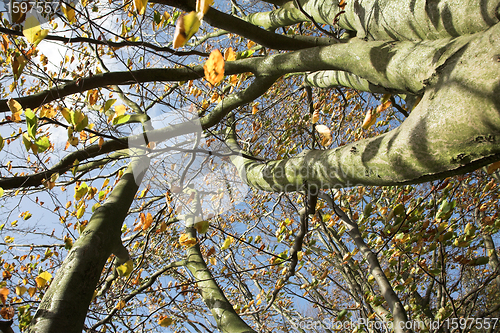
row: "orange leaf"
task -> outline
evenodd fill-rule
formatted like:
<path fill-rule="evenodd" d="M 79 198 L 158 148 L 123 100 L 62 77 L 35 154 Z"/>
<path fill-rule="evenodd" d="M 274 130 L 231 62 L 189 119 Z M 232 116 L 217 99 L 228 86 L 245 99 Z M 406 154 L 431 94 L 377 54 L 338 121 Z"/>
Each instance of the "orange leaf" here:
<path fill-rule="evenodd" d="M 224 55 L 224 60 L 227 61 L 232 61 L 236 60 L 236 54 L 233 49 L 234 48 L 230 47 L 229 48 L 225 50 Z"/>
<path fill-rule="evenodd" d="M 148 229 L 151 225 L 153 221 L 153 217 L 152 217 L 151 213 L 148 212 L 145 218 L 143 223 L 142 224 L 142 229 L 144 230 Z"/>
<path fill-rule="evenodd" d="M 9 289 L 4 287 L 0 289 L 0 299 L 5 306 L 7 299 L 7 297 L 10 291 L 9 290 Z"/>
<path fill-rule="evenodd" d="M 15 313 L 15 311 L 13 307 L 4 307 L 0 310 L 0 314 L 4 319 L 9 320 L 13 318 Z M 4 332 L 8 332 L 6 329 Z M 8 331 L 11 332 L 13 332 L 13 330 Z"/>
<path fill-rule="evenodd" d="M 492 174 L 494 172 L 498 169 L 500 168 L 500 161 L 498 162 L 493 163 L 488 166 L 487 171 L 488 174 Z"/>
<path fill-rule="evenodd" d="M 179 243 L 183 246 L 188 247 L 188 248 L 194 246 L 197 242 L 196 238 L 191 237 L 190 238 L 188 234 L 182 233 L 179 239 Z"/>
<path fill-rule="evenodd" d="M 367 129 L 373 125 L 375 124 L 377 118 L 376 113 L 371 108 L 367 113 L 363 122 L 362 127 L 362 128 L 366 130 Z"/>
<path fill-rule="evenodd" d="M 96 89 L 94 90 L 90 90 L 87 95 L 88 101 L 90 105 L 94 105 L 97 101 L 98 97 L 98 92 L 100 92 Z"/>
<path fill-rule="evenodd" d="M 206 80 L 210 82 L 213 86 L 222 80 L 224 76 L 224 59 L 222 55 L 218 49 L 212 51 L 207 61 L 204 66 L 204 71 Z"/>

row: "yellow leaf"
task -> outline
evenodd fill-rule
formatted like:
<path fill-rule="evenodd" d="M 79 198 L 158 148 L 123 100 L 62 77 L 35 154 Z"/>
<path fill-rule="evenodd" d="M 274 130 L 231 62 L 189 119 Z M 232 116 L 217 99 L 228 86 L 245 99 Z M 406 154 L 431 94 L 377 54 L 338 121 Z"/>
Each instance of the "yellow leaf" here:
<path fill-rule="evenodd" d="M 180 235 L 179 242 L 182 246 L 184 246 L 188 248 L 194 246 L 197 242 L 196 238 L 190 237 L 186 234 L 184 233 Z"/>
<path fill-rule="evenodd" d="M 9 289 L 4 287 L 0 289 L 0 299 L 5 306 L 7 299 L 7 297 L 10 291 L 9 290 Z"/>
<path fill-rule="evenodd" d="M 319 109 L 316 109 L 313 113 L 311 121 L 312 125 L 313 124 L 317 123 L 319 120 Z"/>
<path fill-rule="evenodd" d="M 173 322 L 172 318 L 165 316 L 163 316 L 159 318 L 159 325 L 163 327 L 167 327 L 171 325 Z"/>
<path fill-rule="evenodd" d="M 72 138 L 68 139 L 68 143 L 72 145 L 73 146 L 77 146 L 79 142 L 79 139 L 76 137 L 70 137 Z"/>
<path fill-rule="evenodd" d="M 15 291 L 15 292 L 18 296 L 22 296 L 28 289 L 24 286 L 16 286 Z"/>
<path fill-rule="evenodd" d="M 23 110 L 21 104 L 12 98 L 8 100 L 7 104 L 12 113 L 12 120 L 16 122 L 18 122 L 21 120 L 20 116 L 20 112 L 21 114 Z"/>
<path fill-rule="evenodd" d="M 26 20 L 24 24 L 23 30 L 23 34 L 31 44 L 37 45 L 47 36 L 49 31 L 46 29 L 41 30 L 40 23 L 35 16 L 29 16 Z"/>
<path fill-rule="evenodd" d="M 228 249 L 231 244 L 233 240 L 233 237 L 232 236 L 228 236 L 225 240 L 221 248 L 221 250 L 225 250 Z"/>
<path fill-rule="evenodd" d="M 85 205 L 82 205 L 78 210 L 76 216 L 79 219 L 83 216 L 85 212 L 85 207 L 86 209 Z"/>
<path fill-rule="evenodd" d="M 236 54 L 233 49 L 234 48 L 230 47 L 224 52 L 224 60 L 227 61 L 232 61 L 236 60 Z"/>
<path fill-rule="evenodd" d="M 115 106 L 115 116 L 117 117 L 123 115 L 126 111 L 126 106 L 122 104 L 120 105 Z"/>
<path fill-rule="evenodd" d="M 204 72 L 206 80 L 210 82 L 213 86 L 222 80 L 224 76 L 224 59 L 222 55 L 218 49 L 212 51 L 207 61 L 204 66 Z"/>
<path fill-rule="evenodd" d="M 129 260 L 123 264 L 117 267 L 116 269 L 120 277 L 121 276 L 129 276 L 133 269 L 133 262 L 131 258 L 130 260 Z"/>
<path fill-rule="evenodd" d="M 82 199 L 84 195 L 86 195 L 88 191 L 88 185 L 84 182 L 83 182 L 77 187 L 75 187 L 75 191 L 74 198 L 78 201 Z"/>
<path fill-rule="evenodd" d="M 322 140 L 321 143 L 323 146 L 327 146 L 331 144 L 333 140 L 332 135 L 330 130 L 327 126 L 323 125 L 316 125 L 315 127 L 316 129 L 320 135 Z"/>
<path fill-rule="evenodd" d="M 196 14 L 197 13 L 193 11 L 188 14 L 180 16 L 177 21 L 173 41 L 173 47 L 178 48 L 185 45 L 186 42 L 196 33 L 199 28 L 201 24 L 199 19 Z"/>
<path fill-rule="evenodd" d="M 373 125 L 375 124 L 377 117 L 375 112 L 371 109 L 369 109 L 366 115 L 362 125 L 362 128 L 366 130 L 367 129 Z"/>
<path fill-rule="evenodd" d="M 38 276 L 35 280 L 38 288 L 43 288 L 52 277 L 52 275 L 48 272 L 45 271 L 38 275 Z"/>
<path fill-rule="evenodd" d="M 76 22 L 75 15 L 75 11 L 74 9 L 75 5 L 74 3 L 64 4 L 64 2 L 61 6 L 61 8 L 65 16 L 71 24 L 72 24 Z"/>
<path fill-rule="evenodd" d="M 125 301 L 121 300 L 117 303 L 116 308 L 116 309 L 120 310 L 124 308 L 126 305 Z"/>
<path fill-rule="evenodd" d="M 214 0 L 197 0 L 196 3 L 196 12 L 201 13 L 201 17 L 208 11 L 209 7 L 209 6 L 213 4 Z"/>
<path fill-rule="evenodd" d="M 144 15 L 147 6 L 148 0 L 134 0 L 134 6 L 136 10 L 139 15 Z"/>
<path fill-rule="evenodd" d="M 0 196 L 1 198 L 4 194 L 4 191 L 2 187 L 0 187 Z"/>
<path fill-rule="evenodd" d="M 34 293 L 35 295 L 36 289 L 35 287 L 31 287 L 29 288 L 28 289 L 28 295 L 29 293 L 30 297 L 33 297 Z"/>

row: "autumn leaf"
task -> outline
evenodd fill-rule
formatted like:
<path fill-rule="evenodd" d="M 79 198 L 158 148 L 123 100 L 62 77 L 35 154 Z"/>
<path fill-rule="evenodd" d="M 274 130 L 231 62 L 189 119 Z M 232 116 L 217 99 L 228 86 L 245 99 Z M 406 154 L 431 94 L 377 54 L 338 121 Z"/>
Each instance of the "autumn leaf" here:
<path fill-rule="evenodd" d="M 194 227 L 199 233 L 204 234 L 208 231 L 209 227 L 209 221 L 205 220 L 204 221 L 200 221 L 194 224 Z"/>
<path fill-rule="evenodd" d="M 14 75 L 14 79 L 17 80 L 20 76 L 25 66 L 28 62 L 28 58 L 25 57 L 25 55 L 19 55 L 12 58 L 11 62 L 12 70 Z M 15 87 L 17 81 L 14 81 L 10 87 L 10 91 L 12 92 Z"/>
<path fill-rule="evenodd" d="M 331 144 L 333 140 L 332 135 L 330 130 L 327 126 L 323 125 L 316 125 L 315 127 L 317 131 L 320 135 L 322 140 L 321 143 L 323 146 L 327 146 Z"/>
<path fill-rule="evenodd" d="M 124 277 L 129 276 L 133 269 L 133 262 L 131 258 L 130 260 L 129 260 L 123 264 L 117 267 L 116 269 L 119 275 L 120 276 Z"/>
<path fill-rule="evenodd" d="M 173 322 L 172 318 L 165 316 L 161 316 L 158 321 L 159 325 L 163 327 L 167 327 L 171 325 Z"/>
<path fill-rule="evenodd" d="M 177 21 L 175 31 L 174 30 L 173 47 L 178 48 L 184 46 L 189 39 L 196 33 L 200 26 L 201 22 L 196 14 L 197 13 L 193 11 L 188 14 L 180 16 Z"/>
<path fill-rule="evenodd" d="M 125 301 L 121 300 L 117 303 L 116 308 L 116 309 L 120 310 L 124 308 L 126 305 Z"/>
<path fill-rule="evenodd" d="M 36 288 L 35 287 L 31 287 L 29 288 L 28 289 L 28 294 L 31 296 L 29 297 L 33 297 L 36 292 Z"/>
<path fill-rule="evenodd" d="M 82 199 L 84 195 L 86 195 L 88 191 L 88 185 L 84 182 L 83 182 L 76 188 L 75 186 L 75 192 L 74 197 L 76 201 L 78 201 Z"/>
<path fill-rule="evenodd" d="M 12 113 L 12 119 L 14 122 L 18 122 L 21 121 L 20 114 L 21 114 L 23 110 L 21 104 L 15 100 L 11 98 L 12 99 L 9 99 L 7 103 L 9 108 Z"/>
<path fill-rule="evenodd" d="M 24 24 L 23 30 L 23 34 L 31 44 L 32 44 L 36 47 L 48 34 L 49 30 L 45 29 L 41 30 L 40 23 L 35 16 L 29 16 L 26 20 Z"/>
<path fill-rule="evenodd" d="M 35 278 L 35 281 L 37 285 L 37 287 L 41 289 L 42 288 L 49 282 L 52 277 L 52 276 L 49 272 L 45 271 L 41 273 Z"/>
<path fill-rule="evenodd" d="M 366 130 L 367 129 L 376 123 L 377 115 L 372 109 L 369 109 L 368 112 L 367 112 L 362 125 L 362 128 Z"/>
<path fill-rule="evenodd" d="M 15 311 L 13 307 L 3 307 L 0 311 L 0 315 L 1 315 L 3 319 L 9 320 L 13 318 L 15 313 Z M 11 329 L 10 332 L 13 332 Z M 6 330 L 5 332 L 7 332 Z"/>
<path fill-rule="evenodd" d="M 228 236 L 223 243 L 222 247 L 221 245 L 221 250 L 224 250 L 228 249 L 231 244 L 232 244 L 233 238 L 232 236 Z"/>
<path fill-rule="evenodd" d="M 230 47 L 226 49 L 224 53 L 224 60 L 227 61 L 232 61 L 236 60 L 236 54 L 233 49 L 234 48 Z"/>
<path fill-rule="evenodd" d="M 0 299 L 5 306 L 6 303 L 8 294 L 10 293 L 9 289 L 4 287 L 0 289 Z"/>
<path fill-rule="evenodd" d="M 378 114 L 384 111 L 392 104 L 390 100 L 388 100 L 384 102 L 378 106 L 376 110 L 376 114 Z"/>
<path fill-rule="evenodd" d="M 492 174 L 494 172 L 498 169 L 500 168 L 500 161 L 498 162 L 493 163 L 488 166 L 487 171 L 488 174 Z"/>
<path fill-rule="evenodd" d="M 215 85 L 223 79 L 224 75 L 224 59 L 222 55 L 218 49 L 211 52 L 209 57 L 207 61 L 204 66 L 205 79 L 213 85 Z"/>
<path fill-rule="evenodd" d="M 148 0 L 134 0 L 134 6 L 136 10 L 139 15 L 144 15 L 148 2 Z"/>
<path fill-rule="evenodd" d="M 183 246 L 188 248 L 194 246 L 197 242 L 196 238 L 190 237 L 188 234 L 182 233 L 179 239 L 179 243 Z"/>
<path fill-rule="evenodd" d="M 15 291 L 15 292 L 18 296 L 22 296 L 28 289 L 24 286 L 16 286 Z"/>
<path fill-rule="evenodd" d="M 141 213 L 141 217 L 142 227 L 143 230 L 147 230 L 151 225 L 153 221 L 153 217 L 152 217 L 151 213 L 148 212 L 145 216 L 144 213 Z"/>
<path fill-rule="evenodd" d="M 69 22 L 72 24 L 76 22 L 75 15 L 75 11 L 74 9 L 75 5 L 74 3 L 64 4 L 65 3 L 61 4 L 61 9 L 63 13 Z"/>
<path fill-rule="evenodd" d="M 201 19 L 208 10 L 211 5 L 213 4 L 214 0 L 197 0 L 196 3 L 196 12 L 200 14 L 198 15 L 200 18 Z"/>
<path fill-rule="evenodd" d="M 319 109 L 316 109 L 313 113 L 311 121 L 312 125 L 313 124 L 317 123 L 319 120 Z"/>

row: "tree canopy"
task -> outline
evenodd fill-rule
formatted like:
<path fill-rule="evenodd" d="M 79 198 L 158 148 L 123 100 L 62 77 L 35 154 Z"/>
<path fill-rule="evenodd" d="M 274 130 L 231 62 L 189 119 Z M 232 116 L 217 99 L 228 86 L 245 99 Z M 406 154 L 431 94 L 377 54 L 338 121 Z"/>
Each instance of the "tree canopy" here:
<path fill-rule="evenodd" d="M 398 332 L 492 332 L 498 330 L 500 274 L 497 247 L 500 220 L 498 203 L 500 172 L 500 1 L 280 0 L 160 0 L 56 2 L 12 0 L 4 3 L 0 18 L 0 119 L 0 201 L 4 218 L 0 228 L 2 236 L 0 298 L 2 302 L 0 330 L 35 332 L 293 332 L 381 332 L 388 328 Z"/>

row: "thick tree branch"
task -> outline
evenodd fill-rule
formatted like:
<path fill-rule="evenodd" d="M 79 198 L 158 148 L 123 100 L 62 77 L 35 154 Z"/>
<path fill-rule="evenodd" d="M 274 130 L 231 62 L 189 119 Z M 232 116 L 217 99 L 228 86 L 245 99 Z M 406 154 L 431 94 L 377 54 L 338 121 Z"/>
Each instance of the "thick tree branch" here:
<path fill-rule="evenodd" d="M 332 208 L 337 216 L 342 220 L 350 237 L 352 238 L 363 257 L 368 263 L 370 268 L 370 272 L 375 278 L 381 293 L 388 304 L 394 319 L 394 330 L 396 333 L 409 332 L 409 330 L 402 329 L 408 321 L 407 315 L 403 305 L 391 285 L 384 273 L 377 257 L 375 253 L 373 253 L 362 237 L 359 229 L 357 223 L 353 222 L 333 201 L 329 196 L 321 195 L 321 199 L 325 199 Z"/>
<path fill-rule="evenodd" d="M 211 7 L 204 16 L 204 20 L 211 25 L 231 32 L 247 38 L 265 47 L 274 49 L 287 50 L 296 50 L 323 45 L 327 45 L 337 42 L 329 38 L 321 38 L 306 36 L 287 36 L 273 33 L 243 20 L 239 18 L 219 11 Z M 153 0 L 154 3 L 162 4 L 182 9 L 187 12 L 195 11 L 195 0 Z"/>
<path fill-rule="evenodd" d="M 121 240 L 121 228 L 130 206 L 134 199 L 136 192 L 149 165 L 149 160 L 146 155 L 141 157 L 133 159 L 128 168 L 104 204 L 95 211 L 87 226 L 74 245 L 58 271 L 47 292 L 44 296 L 30 326 L 30 332 L 43 333 L 63 332 L 67 333 L 80 332 L 83 326 L 87 311 L 104 266 L 109 256 L 113 253 L 123 254 L 123 247 Z"/>
<path fill-rule="evenodd" d="M 252 101 L 267 91 L 268 88 L 276 81 L 277 77 L 267 76 L 263 77 L 257 77 L 246 89 L 232 94 L 223 99 L 210 113 L 199 119 L 199 123 L 195 121 L 187 122 L 180 124 L 168 126 L 164 128 L 150 131 L 136 135 L 107 141 L 100 146 L 96 144 L 69 154 L 64 157 L 56 164 L 48 170 L 38 173 L 26 176 L 21 176 L 6 178 L 0 178 L 0 185 L 4 190 L 42 185 L 42 179 L 49 179 L 53 174 L 57 173 L 62 174 L 71 169 L 75 161 L 82 161 L 118 150 L 131 148 L 144 140 L 144 134 L 150 141 L 161 142 L 170 138 L 207 129 L 217 124 L 231 111 L 240 106 Z M 86 164 L 86 167 L 99 166 L 99 162 Z"/>
<path fill-rule="evenodd" d="M 500 159 L 500 63 L 497 59 L 499 36 L 500 24 L 476 38 L 448 56 L 436 70 L 434 76 L 429 77 L 423 98 L 410 115 L 398 128 L 377 137 L 362 140 L 330 150 L 306 150 L 291 158 L 264 163 L 260 163 L 238 156 L 232 158 L 242 177 L 251 186 L 268 191 L 298 191 L 304 182 L 322 188 L 347 187 L 361 185 L 389 185 L 414 184 L 469 172 Z M 234 136 L 229 136 L 228 144 L 235 150 L 240 151 Z"/>

